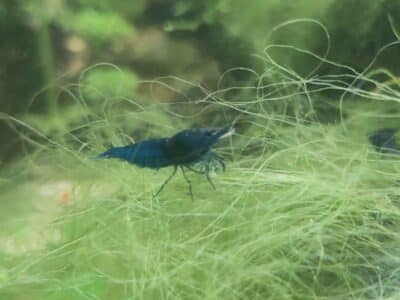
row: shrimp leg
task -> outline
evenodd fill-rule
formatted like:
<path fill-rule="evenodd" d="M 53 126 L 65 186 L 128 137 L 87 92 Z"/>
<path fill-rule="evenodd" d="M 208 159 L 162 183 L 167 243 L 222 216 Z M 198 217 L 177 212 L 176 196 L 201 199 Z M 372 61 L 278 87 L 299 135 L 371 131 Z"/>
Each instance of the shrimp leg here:
<path fill-rule="evenodd" d="M 209 167 L 207 164 L 204 171 L 200 171 L 193 168 L 189 166 L 184 166 L 188 169 L 198 174 L 205 175 L 207 179 L 210 184 L 214 189 L 215 191 L 216 189 L 216 188 L 209 175 Z"/>
<path fill-rule="evenodd" d="M 185 170 L 184 172 L 184 167 L 182 166 L 180 166 L 182 173 L 185 179 L 188 184 L 189 188 L 189 193 L 193 202 L 194 199 L 192 189 L 191 181 L 189 179 L 186 175 Z"/>
<path fill-rule="evenodd" d="M 159 195 L 159 194 L 163 189 L 168 182 L 174 177 L 177 171 L 178 166 L 174 166 L 174 168 L 173 172 L 163 183 L 160 187 L 159 189 L 154 196 L 155 196 L 155 197 Z"/>

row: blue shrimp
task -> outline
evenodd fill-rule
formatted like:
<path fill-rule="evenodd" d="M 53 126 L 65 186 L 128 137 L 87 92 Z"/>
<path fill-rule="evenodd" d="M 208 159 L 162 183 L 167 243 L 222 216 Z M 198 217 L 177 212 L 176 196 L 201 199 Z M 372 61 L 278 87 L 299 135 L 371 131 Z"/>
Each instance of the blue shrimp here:
<path fill-rule="evenodd" d="M 212 150 L 212 146 L 224 138 L 232 135 L 234 132 L 234 127 L 227 127 L 218 129 L 207 129 L 203 128 L 191 129 L 181 131 L 169 138 L 151 139 L 121 147 L 114 147 L 107 150 L 95 158 L 116 158 L 144 168 L 158 169 L 171 166 L 174 168 L 172 173 L 163 183 L 155 195 L 156 196 L 161 192 L 166 185 L 175 175 L 179 167 L 189 187 L 189 192 L 193 200 L 193 195 L 191 183 L 185 173 L 185 169 L 205 175 L 211 186 L 215 189 L 215 186 L 211 180 L 209 174 L 211 170 L 221 168 L 225 171 L 226 165 L 225 160 L 219 156 Z"/>

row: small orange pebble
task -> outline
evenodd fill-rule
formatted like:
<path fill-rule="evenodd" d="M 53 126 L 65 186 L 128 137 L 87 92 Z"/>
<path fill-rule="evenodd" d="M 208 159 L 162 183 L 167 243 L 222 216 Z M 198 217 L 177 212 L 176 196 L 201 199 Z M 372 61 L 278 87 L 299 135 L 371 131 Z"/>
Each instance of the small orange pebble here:
<path fill-rule="evenodd" d="M 59 194 L 57 198 L 57 203 L 60 205 L 71 205 L 72 203 L 72 191 L 70 189 L 66 189 Z"/>

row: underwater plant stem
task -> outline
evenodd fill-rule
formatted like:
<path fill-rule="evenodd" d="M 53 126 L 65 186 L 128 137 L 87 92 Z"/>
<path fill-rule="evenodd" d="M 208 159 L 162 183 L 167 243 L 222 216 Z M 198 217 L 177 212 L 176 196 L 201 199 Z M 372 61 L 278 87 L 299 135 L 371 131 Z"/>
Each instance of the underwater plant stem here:
<path fill-rule="evenodd" d="M 53 116 L 56 115 L 58 110 L 56 96 L 56 92 L 53 84 L 52 83 L 54 79 L 54 66 L 53 51 L 51 43 L 51 39 L 49 29 L 49 23 L 47 18 L 43 18 L 40 23 L 37 33 L 38 53 L 41 69 L 42 80 L 47 87 L 45 92 L 45 96 L 48 110 L 49 114 Z"/>

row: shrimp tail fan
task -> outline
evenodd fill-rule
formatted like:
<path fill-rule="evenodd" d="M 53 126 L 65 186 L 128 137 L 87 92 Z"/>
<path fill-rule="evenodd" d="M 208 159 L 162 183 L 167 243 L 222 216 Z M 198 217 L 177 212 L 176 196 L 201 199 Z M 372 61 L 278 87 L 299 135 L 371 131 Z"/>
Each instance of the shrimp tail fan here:
<path fill-rule="evenodd" d="M 123 146 L 125 147 L 114 147 L 110 148 L 104 152 L 92 158 L 95 159 L 106 159 L 115 158 L 123 160 L 129 160 L 130 155 L 131 151 L 131 147 L 127 146 Z"/>

